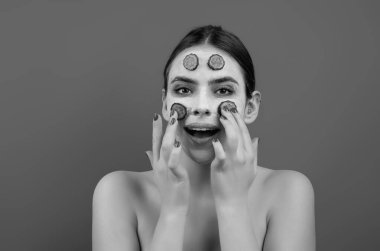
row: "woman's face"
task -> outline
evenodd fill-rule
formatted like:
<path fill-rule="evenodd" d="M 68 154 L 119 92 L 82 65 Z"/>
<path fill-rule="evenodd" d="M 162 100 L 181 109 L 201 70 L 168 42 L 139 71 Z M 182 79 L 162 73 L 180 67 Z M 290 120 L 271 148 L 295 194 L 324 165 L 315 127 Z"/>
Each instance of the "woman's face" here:
<path fill-rule="evenodd" d="M 225 131 L 219 120 L 218 109 L 219 105 L 224 101 L 228 100 L 232 101 L 236 104 L 239 115 L 245 120 L 246 97 L 244 79 L 240 65 L 227 53 L 212 46 L 208 45 L 202 45 L 189 48 L 181 52 L 173 61 L 168 76 L 167 94 L 163 94 L 163 116 L 168 121 L 171 107 L 173 103 L 179 103 L 184 105 L 188 111 L 187 117 L 179 122 L 179 124 L 176 138 L 180 141 L 185 152 L 194 160 L 199 163 L 206 164 L 211 163 L 214 157 L 214 152 L 212 144 L 212 138 L 217 137 L 223 145 L 225 138 Z M 186 129 L 192 126 L 205 127 L 213 126 L 219 128 L 218 133 L 208 137 L 203 136 L 197 137 L 191 135 Z M 217 54 L 223 57 L 225 63 L 223 68 L 219 70 L 213 70 L 207 65 L 210 55 Z M 184 67 L 183 62 L 184 58 L 190 54 L 195 54 L 198 58 L 199 64 L 195 70 L 189 70 Z M 253 122 L 244 120 L 249 123 Z"/>

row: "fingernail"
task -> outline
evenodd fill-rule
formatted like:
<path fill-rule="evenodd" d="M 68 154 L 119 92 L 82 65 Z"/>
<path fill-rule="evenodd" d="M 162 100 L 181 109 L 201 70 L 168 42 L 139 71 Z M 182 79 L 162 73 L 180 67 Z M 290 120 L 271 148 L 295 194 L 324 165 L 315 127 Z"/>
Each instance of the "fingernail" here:
<path fill-rule="evenodd" d="M 227 106 L 225 106 L 224 105 L 223 110 L 228 112 L 229 110 Z"/>
<path fill-rule="evenodd" d="M 237 109 L 236 108 L 232 108 L 231 110 L 233 113 L 237 113 Z"/>
<path fill-rule="evenodd" d="M 170 115 L 171 118 L 174 114 L 174 110 L 171 110 Z"/>
<path fill-rule="evenodd" d="M 213 138 L 213 142 L 216 142 L 214 143 L 218 142 L 218 138 Z"/>
<path fill-rule="evenodd" d="M 176 139 L 174 145 L 177 149 L 179 147 L 181 143 L 178 141 Z"/>
<path fill-rule="evenodd" d="M 170 125 L 173 125 L 174 124 L 176 119 L 174 118 L 173 117 L 170 121 Z"/>
<path fill-rule="evenodd" d="M 227 120 L 227 118 L 223 115 L 221 115 L 221 119 Z"/>
<path fill-rule="evenodd" d="M 154 120 L 155 122 L 158 118 L 158 114 L 156 113 L 154 113 Z"/>

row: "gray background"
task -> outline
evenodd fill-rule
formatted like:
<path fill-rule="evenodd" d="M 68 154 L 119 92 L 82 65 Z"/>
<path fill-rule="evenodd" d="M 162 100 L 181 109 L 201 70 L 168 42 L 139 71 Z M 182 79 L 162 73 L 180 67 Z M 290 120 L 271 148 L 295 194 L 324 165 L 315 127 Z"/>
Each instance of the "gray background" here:
<path fill-rule="evenodd" d="M 144 151 L 151 149 L 151 123 L 154 112 L 161 112 L 162 70 L 171 50 L 190 29 L 203 24 L 220 24 L 240 37 L 252 54 L 256 70 L 257 88 L 262 94 L 262 104 L 258 120 L 249 128 L 252 136 L 260 136 L 259 165 L 274 169 L 290 169 L 302 172 L 312 181 L 316 195 L 317 250 L 379 250 L 379 224 L 380 200 L 378 195 L 379 131 L 380 123 L 379 114 L 379 3 L 375 1 L 282 0 L 274 1 L 162 1 L 133 3 L 124 0 L 90 1 L 3 1 L 0 4 L 0 163 L 1 170 L 0 193 L 0 250 L 91 250 L 91 206 L 94 187 L 101 177 L 114 170 L 146 171 L 151 169 Z"/>

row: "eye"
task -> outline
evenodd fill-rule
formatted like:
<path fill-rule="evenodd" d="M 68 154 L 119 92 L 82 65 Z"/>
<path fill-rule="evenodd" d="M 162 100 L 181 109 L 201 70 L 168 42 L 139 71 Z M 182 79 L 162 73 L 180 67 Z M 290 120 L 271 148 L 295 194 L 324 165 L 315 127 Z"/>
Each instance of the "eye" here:
<path fill-rule="evenodd" d="M 231 90 L 227 88 L 221 88 L 216 92 L 218 92 L 222 95 L 229 94 L 233 94 L 233 90 Z M 220 90 L 221 92 L 222 93 L 219 92 Z"/>
<path fill-rule="evenodd" d="M 175 90 L 175 92 L 179 94 L 189 94 L 190 93 L 190 89 L 182 87 Z"/>

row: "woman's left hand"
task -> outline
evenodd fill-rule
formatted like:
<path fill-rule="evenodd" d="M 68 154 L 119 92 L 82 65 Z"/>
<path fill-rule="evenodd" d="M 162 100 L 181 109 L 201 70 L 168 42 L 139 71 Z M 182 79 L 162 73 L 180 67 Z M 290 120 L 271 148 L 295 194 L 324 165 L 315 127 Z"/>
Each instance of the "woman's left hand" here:
<path fill-rule="evenodd" d="M 222 110 L 222 114 L 226 119 L 221 116 L 220 120 L 226 132 L 226 138 L 224 146 L 219 140 L 213 142 L 215 157 L 211 164 L 211 185 L 216 205 L 223 206 L 238 206 L 246 204 L 248 199 L 248 191 L 252 184 L 256 176 L 257 170 L 257 160 L 258 138 L 251 139 L 248 128 L 245 123 L 239 115 L 236 109 L 232 109 L 232 111 L 228 111 Z"/>

